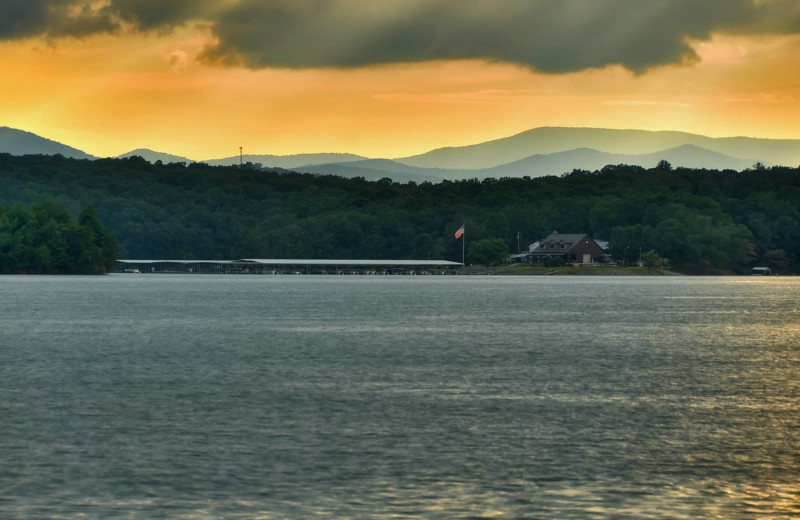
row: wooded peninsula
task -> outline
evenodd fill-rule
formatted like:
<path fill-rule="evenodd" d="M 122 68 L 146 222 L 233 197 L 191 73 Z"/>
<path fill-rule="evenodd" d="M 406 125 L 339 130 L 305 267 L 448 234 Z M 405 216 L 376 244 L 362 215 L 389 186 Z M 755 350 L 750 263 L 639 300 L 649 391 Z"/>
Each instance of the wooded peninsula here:
<path fill-rule="evenodd" d="M 675 270 L 697 274 L 745 273 L 758 264 L 780 274 L 800 271 L 800 168 L 755 166 L 743 171 L 672 168 L 665 160 L 654 169 L 612 164 L 597 171 L 574 170 L 559 177 L 515 178 L 399 183 L 386 179 L 376 181 L 242 167 L 214 167 L 201 163 L 152 164 L 137 156 L 126 159 L 77 160 L 57 156 L 0 154 L 0 271 L 5 272 L 96 272 L 111 269 L 110 258 L 167 259 L 303 258 L 330 259 L 442 259 L 461 262 L 461 243 L 453 234 L 464 223 L 469 242 L 502 239 L 511 254 L 556 230 L 565 233 L 586 233 L 609 242 L 613 259 L 634 263 L 643 251 L 655 253 Z"/>
<path fill-rule="evenodd" d="M 63 208 L 51 201 L 47 201 L 31 206 L 15 205 L 10 209 L 0 204 L 0 274 L 105 274 L 115 267 L 118 252 L 116 238 L 111 231 L 102 225 L 94 209 L 90 205 L 84 208 L 76 220 Z"/>

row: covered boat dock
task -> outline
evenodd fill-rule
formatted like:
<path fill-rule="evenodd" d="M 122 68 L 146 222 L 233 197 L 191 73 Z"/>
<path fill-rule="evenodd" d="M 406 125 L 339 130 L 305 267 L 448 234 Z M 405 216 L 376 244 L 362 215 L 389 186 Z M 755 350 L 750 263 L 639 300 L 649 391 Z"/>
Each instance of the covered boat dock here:
<path fill-rule="evenodd" d="M 323 260 L 301 259 L 250 259 L 228 260 L 133 260 L 126 259 L 117 261 L 116 273 L 176 273 L 199 274 L 275 274 L 364 275 L 439 275 L 456 274 L 463 264 L 455 262 L 439 260 Z"/>

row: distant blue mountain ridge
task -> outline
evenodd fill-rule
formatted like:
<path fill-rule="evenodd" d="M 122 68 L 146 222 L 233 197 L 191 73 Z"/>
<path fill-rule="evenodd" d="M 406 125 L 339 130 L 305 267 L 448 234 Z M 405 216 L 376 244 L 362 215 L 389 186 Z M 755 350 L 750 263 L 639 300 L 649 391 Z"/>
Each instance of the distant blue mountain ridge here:
<path fill-rule="evenodd" d="M 78 149 L 44 138 L 32 133 L 3 126 L 0 129 L 0 153 L 8 153 L 14 155 L 26 155 L 31 154 L 54 155 L 60 154 L 66 157 L 80 159 L 94 159 L 96 158 Z"/>
<path fill-rule="evenodd" d="M 757 162 L 767 165 L 796 166 L 800 164 L 800 140 L 777 140 L 742 137 L 716 138 L 681 132 L 662 132 L 582 128 L 543 127 L 527 131 L 510 137 L 467 146 L 442 148 L 414 156 L 394 159 L 367 158 L 358 155 L 342 153 L 313 153 L 290 155 L 243 155 L 201 161 L 210 165 L 237 165 L 241 162 L 268 168 L 286 169 L 315 174 L 360 177 L 370 180 L 389 178 L 397 182 L 436 182 L 469 178 L 491 178 L 557 175 L 577 169 L 594 171 L 610 164 L 626 164 L 652 168 L 664 159 L 674 167 L 744 170 Z M 81 159 L 97 159 L 83 151 L 27 132 L 0 126 L 0 153 L 60 155 Z M 140 148 L 117 157 L 139 156 L 151 162 L 196 162 L 186 157 Z"/>

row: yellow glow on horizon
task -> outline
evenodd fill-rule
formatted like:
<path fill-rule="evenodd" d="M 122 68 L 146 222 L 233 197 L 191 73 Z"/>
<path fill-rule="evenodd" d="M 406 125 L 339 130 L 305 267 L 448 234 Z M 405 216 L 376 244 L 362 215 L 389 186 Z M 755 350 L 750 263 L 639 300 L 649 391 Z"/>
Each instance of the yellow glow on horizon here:
<path fill-rule="evenodd" d="M 0 43 L 0 68 L 11 73 L 0 75 L 0 124 L 29 131 L 100 156 L 114 156 L 136 148 L 149 148 L 200 160 L 236 155 L 241 145 L 248 154 L 287 154 L 307 152 L 349 152 L 374 157 L 402 157 L 444 146 L 459 146 L 505 137 L 538 126 L 561 126 L 679 130 L 717 137 L 737 135 L 771 138 L 800 138 L 800 72 L 795 59 L 800 53 L 800 35 L 765 38 L 717 36 L 710 41 L 693 43 L 701 61 L 695 64 L 660 67 L 638 76 L 617 66 L 562 75 L 545 75 L 520 66 L 479 61 L 443 61 L 351 69 L 261 70 L 210 67 L 195 60 L 212 37 L 203 27 L 186 27 L 173 33 L 144 36 L 99 36 L 50 44 L 33 40 Z"/>

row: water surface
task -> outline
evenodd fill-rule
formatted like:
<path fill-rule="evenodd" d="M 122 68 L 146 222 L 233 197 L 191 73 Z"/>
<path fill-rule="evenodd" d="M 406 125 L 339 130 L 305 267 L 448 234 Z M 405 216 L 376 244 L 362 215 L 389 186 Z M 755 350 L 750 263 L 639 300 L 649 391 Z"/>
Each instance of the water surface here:
<path fill-rule="evenodd" d="M 0 517 L 5 518 L 426 518 L 726 518 L 795 518 L 800 512 L 800 281 L 790 278 L 435 277 L 112 275 L 103 277 L 0 277 Z"/>

